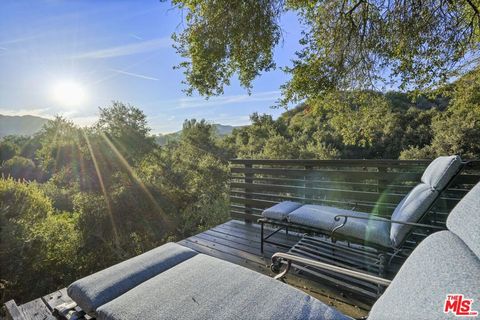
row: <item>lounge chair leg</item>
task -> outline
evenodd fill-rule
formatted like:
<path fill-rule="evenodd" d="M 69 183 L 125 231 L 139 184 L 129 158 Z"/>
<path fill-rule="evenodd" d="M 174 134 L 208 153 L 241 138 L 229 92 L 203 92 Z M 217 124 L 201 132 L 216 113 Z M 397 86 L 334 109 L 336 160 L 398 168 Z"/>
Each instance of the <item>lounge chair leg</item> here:
<path fill-rule="evenodd" d="M 283 279 L 287 274 L 289 271 L 291 267 L 291 261 L 289 260 L 288 259 L 286 267 L 283 272 L 282 272 L 274 277 L 275 280 L 279 280 L 284 281 Z"/>
<path fill-rule="evenodd" d="M 260 224 L 261 224 L 261 252 L 263 255 L 264 250 L 263 250 L 264 234 L 264 223 L 262 220 Z"/>
<path fill-rule="evenodd" d="M 385 277 L 386 272 L 386 268 L 387 258 L 385 253 L 381 253 L 378 255 L 379 263 L 379 276 L 381 277 Z"/>
<path fill-rule="evenodd" d="M 379 276 L 383 278 L 385 278 L 387 266 L 387 261 L 388 263 L 387 257 L 385 253 L 381 253 L 378 255 L 379 263 Z M 384 287 L 378 284 L 377 291 L 378 296 L 379 296 L 383 293 L 384 289 Z"/>

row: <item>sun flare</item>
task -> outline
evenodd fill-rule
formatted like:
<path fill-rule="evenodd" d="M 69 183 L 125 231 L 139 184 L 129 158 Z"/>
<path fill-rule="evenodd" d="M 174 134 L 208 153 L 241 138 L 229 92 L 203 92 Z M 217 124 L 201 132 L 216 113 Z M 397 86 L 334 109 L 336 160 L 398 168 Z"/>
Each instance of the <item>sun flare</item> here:
<path fill-rule="evenodd" d="M 55 83 L 52 87 L 52 97 L 56 102 L 69 107 L 79 106 L 86 101 L 86 93 L 83 86 L 77 82 L 68 80 Z"/>

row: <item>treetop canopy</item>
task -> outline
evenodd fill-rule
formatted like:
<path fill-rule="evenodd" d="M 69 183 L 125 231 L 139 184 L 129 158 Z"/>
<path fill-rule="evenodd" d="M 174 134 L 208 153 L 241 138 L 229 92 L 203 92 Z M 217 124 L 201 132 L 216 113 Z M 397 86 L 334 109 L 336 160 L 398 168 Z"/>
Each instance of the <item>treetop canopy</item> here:
<path fill-rule="evenodd" d="M 221 95 L 233 76 L 237 75 L 243 87 L 250 91 L 254 79 L 262 73 L 276 67 L 272 50 L 280 43 L 282 33 L 280 18 L 286 11 L 296 11 L 304 28 L 301 42 L 302 48 L 293 58 L 292 65 L 283 69 L 292 76 L 290 80 L 282 86 L 282 98 L 279 104 L 285 105 L 320 96 L 330 90 L 350 90 L 379 88 L 393 84 L 402 89 L 428 89 L 447 82 L 454 77 L 465 73 L 478 65 L 480 34 L 480 0 L 461 0 L 457 1 L 439 0 L 414 1 L 386 0 L 329 0 L 319 1 L 297 0 L 260 0 L 240 1 L 218 0 L 173 0 L 174 4 L 186 11 L 186 27 L 180 32 L 173 35 L 177 52 L 185 59 L 179 66 L 185 73 L 186 92 L 190 94 L 197 90 L 203 96 Z"/>

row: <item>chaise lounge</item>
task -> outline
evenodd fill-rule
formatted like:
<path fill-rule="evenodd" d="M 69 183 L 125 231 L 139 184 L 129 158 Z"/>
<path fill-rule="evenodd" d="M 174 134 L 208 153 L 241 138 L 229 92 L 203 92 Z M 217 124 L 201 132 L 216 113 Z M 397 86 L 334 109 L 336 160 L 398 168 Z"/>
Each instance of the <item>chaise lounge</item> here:
<path fill-rule="evenodd" d="M 242 267 L 194 251 L 174 243 L 170 243 L 77 281 L 69 286 L 68 294 L 84 311 L 101 320 L 162 319 L 343 319 L 352 319 L 305 293 L 276 280 Z M 470 316 L 479 310 L 480 287 L 480 182 L 457 205 L 448 217 L 446 231 L 441 231 L 427 237 L 411 254 L 392 281 L 313 261 L 306 261 L 322 269 L 345 273 L 388 286 L 387 290 L 373 306 L 368 319 L 430 319 L 453 318 L 456 311 L 455 302 L 445 303 L 448 295 L 462 295 L 466 299 L 472 299 Z M 275 254 L 274 259 L 284 260 L 289 264 L 301 258 L 285 254 Z"/>
<path fill-rule="evenodd" d="M 467 163 L 462 161 L 459 156 L 445 156 L 434 159 L 423 173 L 420 183 L 411 190 L 396 207 L 390 219 L 386 219 L 363 212 L 320 205 L 302 204 L 288 201 L 280 203 L 263 211 L 263 218 L 259 219 L 262 229 L 261 249 L 263 253 L 263 243 L 278 244 L 267 240 L 271 235 L 284 228 L 290 227 L 311 232 L 323 234 L 329 236 L 333 239 L 340 239 L 358 243 L 384 251 L 391 249 L 399 251 L 411 231 L 413 226 L 433 229 L 437 227 L 419 223 L 428 212 L 442 193 L 462 170 Z M 279 226 L 277 230 L 268 235 L 264 235 L 264 224 Z"/>

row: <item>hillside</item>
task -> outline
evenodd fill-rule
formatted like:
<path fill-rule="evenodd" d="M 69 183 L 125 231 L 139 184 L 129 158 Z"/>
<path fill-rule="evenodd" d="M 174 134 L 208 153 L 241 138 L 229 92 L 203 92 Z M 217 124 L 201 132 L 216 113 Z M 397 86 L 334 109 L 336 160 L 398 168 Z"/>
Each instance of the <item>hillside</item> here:
<path fill-rule="evenodd" d="M 159 134 L 155 136 L 155 138 L 156 142 L 160 145 L 164 145 L 168 142 L 170 141 L 174 141 L 179 139 L 182 131 L 181 130 L 179 131 L 167 134 Z M 239 126 L 234 126 L 218 124 L 214 124 L 216 131 L 217 135 L 220 137 L 230 134 L 233 130 L 235 128 L 239 128 Z"/>
<path fill-rule="evenodd" d="M 14 116 L 0 115 L 0 138 L 9 135 L 13 135 L 30 136 L 39 131 L 45 123 L 50 120 L 43 118 L 35 116 L 28 115 L 22 116 Z"/>

